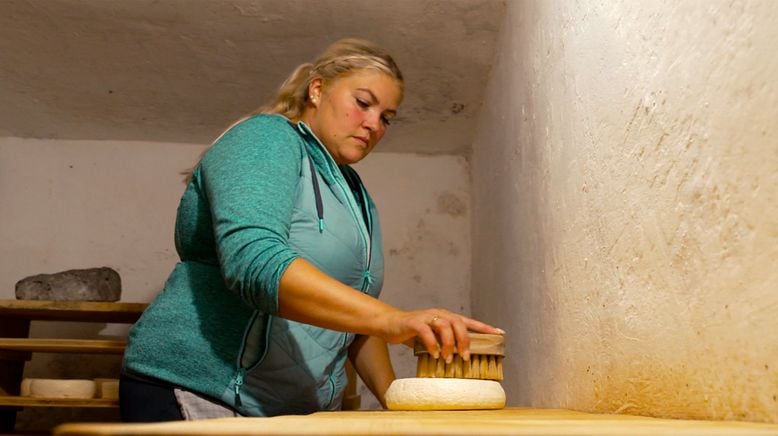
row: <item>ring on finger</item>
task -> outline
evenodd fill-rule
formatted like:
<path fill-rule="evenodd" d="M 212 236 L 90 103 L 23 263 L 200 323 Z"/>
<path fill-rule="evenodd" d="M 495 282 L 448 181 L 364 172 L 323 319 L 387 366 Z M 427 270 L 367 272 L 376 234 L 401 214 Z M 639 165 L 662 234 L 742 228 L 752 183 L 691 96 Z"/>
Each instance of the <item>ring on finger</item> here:
<path fill-rule="evenodd" d="M 436 315 L 435 314 L 429 323 L 430 324 L 432 324 L 440 319 L 440 317 Z"/>

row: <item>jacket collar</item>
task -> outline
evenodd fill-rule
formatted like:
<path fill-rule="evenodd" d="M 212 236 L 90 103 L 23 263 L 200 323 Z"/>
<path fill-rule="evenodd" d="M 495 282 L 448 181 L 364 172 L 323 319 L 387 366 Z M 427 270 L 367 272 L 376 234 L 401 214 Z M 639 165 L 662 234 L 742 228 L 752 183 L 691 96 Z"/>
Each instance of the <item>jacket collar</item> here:
<path fill-rule="evenodd" d="M 324 145 L 305 122 L 301 121 L 294 123 L 290 121 L 304 140 L 306 150 L 310 155 L 319 171 L 328 184 L 332 185 L 339 179 L 343 177 L 340 168 Z"/>

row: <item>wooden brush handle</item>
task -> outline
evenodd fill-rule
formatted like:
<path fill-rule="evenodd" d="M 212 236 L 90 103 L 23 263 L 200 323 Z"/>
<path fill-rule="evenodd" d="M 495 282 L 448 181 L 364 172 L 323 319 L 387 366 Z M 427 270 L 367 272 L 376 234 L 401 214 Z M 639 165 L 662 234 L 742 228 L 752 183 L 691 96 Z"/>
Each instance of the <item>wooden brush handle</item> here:
<path fill-rule="evenodd" d="M 470 351 L 471 355 L 475 354 L 484 355 L 495 355 L 504 356 L 504 335 L 473 333 L 468 333 L 470 340 Z M 427 354 L 427 351 L 425 347 L 417 338 L 414 344 L 414 355 Z"/>

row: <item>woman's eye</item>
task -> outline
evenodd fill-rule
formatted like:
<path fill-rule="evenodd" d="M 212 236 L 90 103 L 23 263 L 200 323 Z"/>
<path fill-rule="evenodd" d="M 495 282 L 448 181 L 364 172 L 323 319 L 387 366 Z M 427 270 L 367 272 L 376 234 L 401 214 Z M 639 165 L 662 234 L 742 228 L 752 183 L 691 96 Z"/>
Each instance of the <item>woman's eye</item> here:
<path fill-rule="evenodd" d="M 386 126 L 389 126 L 391 123 L 388 117 L 382 116 L 381 119 L 382 123 Z"/>
<path fill-rule="evenodd" d="M 366 108 L 369 107 L 369 103 L 368 102 L 358 98 L 356 98 L 356 101 L 358 105 L 362 108 Z"/>

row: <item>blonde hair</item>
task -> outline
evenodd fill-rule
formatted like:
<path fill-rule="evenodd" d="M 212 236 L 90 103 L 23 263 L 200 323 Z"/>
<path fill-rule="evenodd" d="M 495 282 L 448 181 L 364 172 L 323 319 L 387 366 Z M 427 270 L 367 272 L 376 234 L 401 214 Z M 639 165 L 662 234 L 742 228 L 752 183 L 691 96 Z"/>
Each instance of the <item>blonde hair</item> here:
<path fill-rule="evenodd" d="M 308 88 L 311 80 L 318 77 L 322 79 L 324 83 L 328 83 L 339 77 L 364 69 L 373 69 L 383 72 L 396 80 L 399 86 L 402 94 L 404 82 L 402 74 L 392 57 L 383 49 L 369 41 L 352 38 L 347 38 L 338 41 L 329 46 L 314 62 L 299 65 L 281 86 L 273 99 L 267 104 L 262 106 L 251 114 L 281 114 L 292 120 L 299 120 L 306 106 L 308 99 Z"/>
<path fill-rule="evenodd" d="M 301 118 L 309 98 L 308 89 L 311 81 L 315 78 L 321 78 L 323 83 L 327 84 L 340 77 L 365 69 L 372 69 L 380 71 L 395 79 L 400 89 L 401 99 L 404 89 L 404 80 L 401 72 L 393 59 L 384 49 L 369 41 L 353 38 L 345 38 L 335 42 L 325 49 L 313 63 L 305 63 L 298 66 L 282 84 L 271 101 L 233 123 L 216 139 L 214 143 L 231 128 L 242 121 L 256 114 L 280 114 L 291 120 L 296 121 Z M 182 172 L 187 183 L 191 179 L 192 169 Z M 207 152 L 207 148 L 197 161 Z"/>

